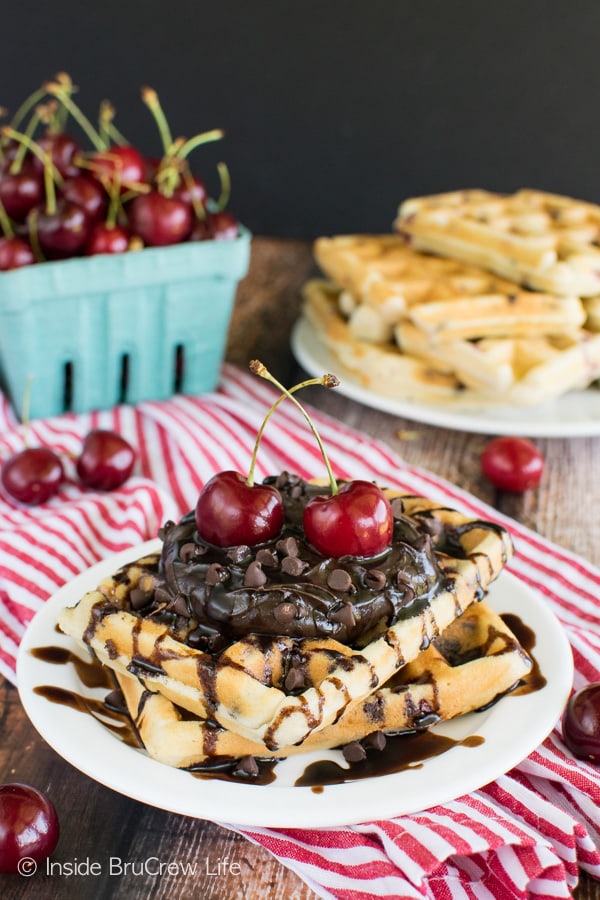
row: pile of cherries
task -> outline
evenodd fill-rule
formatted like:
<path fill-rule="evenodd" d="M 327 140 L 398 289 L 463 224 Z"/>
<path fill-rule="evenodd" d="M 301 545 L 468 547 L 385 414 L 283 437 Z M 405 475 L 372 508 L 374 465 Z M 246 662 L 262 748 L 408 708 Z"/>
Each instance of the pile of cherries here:
<path fill-rule="evenodd" d="M 210 197 L 205 183 L 192 172 L 188 157 L 196 148 L 224 137 L 218 128 L 189 138 L 173 138 L 155 90 L 143 87 L 141 97 L 153 116 L 159 130 L 164 155 L 152 159 L 127 142 L 113 124 L 114 109 L 107 101 L 101 105 L 98 127 L 94 126 L 72 99 L 76 88 L 64 72 L 33 93 L 15 113 L 10 123 L 0 128 L 0 271 L 52 260 L 108 253 L 121 253 L 147 246 L 166 246 L 188 241 L 231 239 L 239 234 L 238 220 L 225 209 L 229 199 L 229 178 L 226 166 L 219 163 L 220 195 L 217 199 Z M 65 127 L 74 120 L 84 133 L 86 147 Z"/>
<path fill-rule="evenodd" d="M 47 446 L 27 447 L 6 459 L 0 467 L 0 482 L 8 495 L 21 503 L 32 506 L 44 503 L 57 493 L 65 478 L 64 465 L 59 455 Z M 130 443 L 118 433 L 103 429 L 93 429 L 85 436 L 80 453 L 75 462 L 78 479 L 85 487 L 101 491 L 114 490 L 126 482 L 132 472 L 137 455 Z"/>

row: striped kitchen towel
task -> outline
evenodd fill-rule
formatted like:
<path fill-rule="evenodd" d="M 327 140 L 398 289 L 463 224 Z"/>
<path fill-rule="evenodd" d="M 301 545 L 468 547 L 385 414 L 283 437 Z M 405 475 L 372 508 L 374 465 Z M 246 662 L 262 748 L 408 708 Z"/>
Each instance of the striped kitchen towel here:
<path fill-rule="evenodd" d="M 156 536 L 160 524 L 191 509 L 204 482 L 219 469 L 247 470 L 258 428 L 276 395 L 268 384 L 226 364 L 217 391 L 199 398 L 180 395 L 169 400 L 75 416 L 71 414 L 19 425 L 6 401 L 0 397 L 0 461 L 27 445 L 46 444 L 64 455 L 68 476 L 58 495 L 41 507 L 25 508 L 0 495 L 0 672 L 14 682 L 17 647 L 32 616 L 62 584 L 100 559 Z M 513 770 L 477 791 L 421 813 L 351 826 L 314 829 L 237 829 L 249 839 L 265 847 L 323 897 L 344 900 L 382 897 L 411 898 L 569 898 L 581 868 L 600 879 L 600 769 L 574 759 L 564 746 L 558 725 L 546 741 Z M 509 567 L 513 574 L 540 593 L 562 623 L 570 641 L 575 663 L 575 689 L 600 678 L 600 570 L 506 517 L 459 488 L 422 469 L 408 466 L 387 447 L 315 411 L 314 416 L 337 478 L 367 478 L 439 501 L 508 527 L 518 550 Z M 119 490 L 102 494 L 80 488 L 72 465 L 86 433 L 94 426 L 119 430 L 139 451 L 135 475 Z M 266 428 L 257 463 L 256 479 L 288 469 L 306 478 L 325 475 L 319 449 L 295 407 L 284 402 Z"/>

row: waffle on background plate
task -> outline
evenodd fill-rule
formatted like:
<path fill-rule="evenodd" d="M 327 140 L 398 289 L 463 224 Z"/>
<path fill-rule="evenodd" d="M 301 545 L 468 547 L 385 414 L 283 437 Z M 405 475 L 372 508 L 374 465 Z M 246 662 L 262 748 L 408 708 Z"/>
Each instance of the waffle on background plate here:
<path fill-rule="evenodd" d="M 216 548 L 199 542 L 192 513 L 165 529 L 162 550 L 125 566 L 60 614 L 59 627 L 116 674 L 132 719 L 149 754 L 163 763 L 185 768 L 248 757 L 285 757 L 310 750 L 344 747 L 389 732 L 414 731 L 487 705 L 515 687 L 530 672 L 533 662 L 503 621 L 485 603 L 486 592 L 514 552 L 508 531 L 492 523 L 473 519 L 424 498 L 387 491 L 394 513 L 394 539 L 384 558 L 374 560 L 326 559 L 309 546 L 296 526 L 297 510 L 321 488 L 285 474 L 278 480 L 287 514 L 282 536 L 258 548 Z M 257 560 L 266 576 L 260 585 L 253 583 Z"/>
<path fill-rule="evenodd" d="M 586 388 L 600 376 L 600 206 L 525 189 L 509 197 L 475 189 L 406 200 L 400 207 L 395 226 L 399 234 L 322 236 L 314 244 L 315 257 L 327 280 L 313 280 L 305 286 L 303 311 L 321 340 L 345 369 L 353 372 L 366 387 L 401 399 L 436 403 L 464 409 L 539 405 L 572 390 Z"/>

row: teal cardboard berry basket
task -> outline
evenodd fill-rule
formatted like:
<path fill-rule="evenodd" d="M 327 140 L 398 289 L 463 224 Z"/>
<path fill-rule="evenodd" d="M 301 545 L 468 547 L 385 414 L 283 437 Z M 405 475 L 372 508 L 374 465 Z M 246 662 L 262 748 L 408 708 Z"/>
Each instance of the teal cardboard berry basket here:
<path fill-rule="evenodd" d="M 237 287 L 249 265 L 251 235 L 245 228 L 236 239 L 195 242 L 131 252 L 43 263 L 0 274 L 0 381 L 19 416 L 28 394 L 30 418 L 109 408 L 120 403 L 135 404 L 145 400 L 163 400 L 179 392 L 197 395 L 215 389 L 218 379 Z"/>

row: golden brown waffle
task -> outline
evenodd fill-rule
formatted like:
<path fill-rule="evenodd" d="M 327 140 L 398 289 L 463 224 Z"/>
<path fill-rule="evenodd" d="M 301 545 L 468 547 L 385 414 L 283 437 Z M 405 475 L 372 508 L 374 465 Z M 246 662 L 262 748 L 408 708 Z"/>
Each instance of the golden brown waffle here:
<path fill-rule="evenodd" d="M 440 634 L 484 592 L 512 555 L 512 541 L 505 529 L 487 522 L 480 522 L 420 497 L 401 497 L 402 517 L 412 529 L 426 528 L 423 538 L 441 578 L 433 594 L 417 593 L 418 601 L 388 627 L 385 623 L 361 640 L 360 646 L 350 646 L 328 638 L 281 638 L 265 653 L 265 642 L 250 635 L 235 641 L 220 652 L 208 653 L 183 643 L 176 629 L 149 616 L 143 617 L 132 608 L 131 594 L 157 573 L 157 557 L 139 560 L 102 582 L 97 590 L 86 594 L 76 606 L 62 611 L 59 622 L 62 630 L 93 650 L 98 659 L 117 673 L 141 675 L 147 688 L 200 718 L 214 720 L 219 726 L 274 750 L 301 742 L 335 722 L 348 708 L 366 698 Z M 292 657 L 306 659 L 302 690 L 283 687 L 276 673 L 290 666 Z M 388 492 L 391 500 L 402 496 L 396 492 Z"/>
<path fill-rule="evenodd" d="M 506 406 L 536 406 L 572 390 L 587 387 L 600 376 L 600 335 L 581 329 L 559 335 L 547 336 L 535 333 L 529 337 L 485 337 L 477 341 L 430 334 L 406 317 L 391 329 L 393 340 L 378 343 L 372 334 L 360 337 L 340 308 L 340 289 L 328 282 L 315 280 L 305 284 L 303 314 L 313 327 L 317 337 L 337 359 L 339 377 L 347 370 L 368 389 L 397 399 L 428 403 L 466 410 Z"/>
<path fill-rule="evenodd" d="M 340 298 L 342 311 L 346 314 L 352 334 L 359 338 L 381 342 L 392 337 L 391 326 L 407 319 L 437 341 L 499 336 L 520 337 L 559 335 L 576 331 L 585 322 L 585 312 L 579 297 L 559 297 L 516 288 L 513 282 L 467 263 L 420 253 L 406 244 L 402 237 L 391 235 L 347 235 L 317 238 L 314 245 L 315 258 L 323 271 L 342 291 Z"/>
<path fill-rule="evenodd" d="M 501 618 L 484 601 L 472 605 L 444 631 L 438 639 L 394 675 L 384 686 L 348 708 L 338 721 L 308 736 L 302 743 L 273 749 L 202 719 L 187 716 L 161 694 L 148 689 L 143 678 L 122 674 L 117 675 L 131 717 L 149 754 L 164 763 L 184 769 L 228 759 L 237 760 L 246 756 L 282 758 L 306 752 L 340 747 L 366 738 L 374 733 L 397 733 L 417 730 L 487 706 L 520 682 L 531 671 L 531 660 Z M 279 680 L 281 672 L 269 670 L 262 673 L 263 680 Z M 278 642 L 273 639 L 273 651 Z"/>
<path fill-rule="evenodd" d="M 478 190 L 465 190 L 408 199 L 400 205 L 395 225 L 396 229 L 409 238 L 414 248 L 474 264 L 530 288 L 559 295 L 590 297 L 600 294 L 600 206 L 567 197 L 530 189 L 524 189 L 508 195 Z"/>

